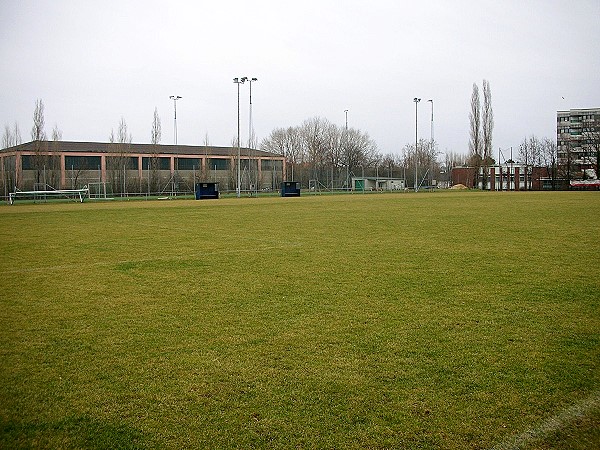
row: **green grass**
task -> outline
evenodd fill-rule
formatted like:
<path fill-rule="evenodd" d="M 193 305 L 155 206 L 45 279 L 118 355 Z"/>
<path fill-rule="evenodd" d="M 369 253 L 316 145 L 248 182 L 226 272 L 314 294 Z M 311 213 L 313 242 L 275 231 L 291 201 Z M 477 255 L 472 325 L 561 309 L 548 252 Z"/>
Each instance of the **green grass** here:
<path fill-rule="evenodd" d="M 0 206 L 0 448 L 402 448 L 441 449 L 490 448 L 537 426 L 582 402 L 593 405 L 583 414 L 527 441 L 528 448 L 588 448 L 598 441 L 600 421 L 600 289 L 599 252 L 600 195 L 592 192 L 528 193 L 443 192 L 438 193 L 317 196 L 278 198 L 44 204 Z"/>

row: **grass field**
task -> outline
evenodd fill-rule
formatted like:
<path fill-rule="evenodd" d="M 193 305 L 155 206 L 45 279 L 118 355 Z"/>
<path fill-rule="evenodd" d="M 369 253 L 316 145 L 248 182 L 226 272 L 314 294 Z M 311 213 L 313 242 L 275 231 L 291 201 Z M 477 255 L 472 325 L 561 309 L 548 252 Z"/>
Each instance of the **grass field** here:
<path fill-rule="evenodd" d="M 441 192 L 187 201 L 92 202 L 0 205 L 0 448 L 408 448 L 413 449 L 600 448 L 600 194 L 592 192 L 524 193 Z"/>

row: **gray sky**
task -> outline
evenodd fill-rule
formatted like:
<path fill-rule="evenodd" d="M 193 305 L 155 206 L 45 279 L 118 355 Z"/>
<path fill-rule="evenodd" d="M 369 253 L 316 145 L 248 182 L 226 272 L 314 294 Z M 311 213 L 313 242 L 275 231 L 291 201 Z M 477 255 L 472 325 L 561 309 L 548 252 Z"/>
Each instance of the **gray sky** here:
<path fill-rule="evenodd" d="M 0 126 L 18 122 L 24 142 L 29 140 L 35 101 L 41 97 L 45 106 L 46 131 L 49 136 L 56 123 L 65 140 L 106 141 L 123 116 L 136 143 L 149 143 L 154 107 L 158 108 L 162 124 L 162 143 L 174 143 L 172 94 L 184 97 L 177 104 L 178 143 L 193 145 L 204 144 L 206 134 L 211 145 L 229 146 L 237 133 L 237 92 L 233 77 L 256 77 L 260 80 L 252 85 L 254 127 L 259 141 L 275 128 L 300 125 L 305 119 L 318 116 L 343 126 L 347 108 L 349 126 L 368 132 L 383 153 L 399 153 L 404 145 L 415 141 L 415 96 L 422 98 L 418 112 L 420 137 L 429 138 L 431 109 L 428 99 L 434 99 L 435 136 L 440 150 L 467 153 L 469 133 L 468 117 L 472 85 L 486 79 L 490 82 L 495 120 L 493 149 L 516 147 L 526 135 L 555 136 L 556 110 L 600 106 L 600 0 L 474 0 L 405 2 L 398 0 L 324 0 L 130 1 L 0 0 Z M 241 136 L 244 145 L 248 135 L 248 84 L 241 86 Z"/>

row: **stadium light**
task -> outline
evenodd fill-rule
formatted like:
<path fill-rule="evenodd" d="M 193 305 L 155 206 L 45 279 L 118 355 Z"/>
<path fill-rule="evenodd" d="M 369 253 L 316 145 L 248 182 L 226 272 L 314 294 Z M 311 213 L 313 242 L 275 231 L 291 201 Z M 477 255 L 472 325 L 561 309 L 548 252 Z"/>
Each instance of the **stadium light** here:
<path fill-rule="evenodd" d="M 253 130 L 252 123 L 252 82 L 254 82 L 258 81 L 258 79 L 254 77 L 253 78 L 249 78 L 249 133 L 248 148 L 252 147 L 251 146 Z"/>
<path fill-rule="evenodd" d="M 413 101 L 415 102 L 415 184 L 414 188 L 416 193 L 418 190 L 418 151 L 417 153 L 418 145 L 418 104 L 422 99 L 415 97 Z"/>
<path fill-rule="evenodd" d="M 172 96 L 168 97 L 174 101 L 174 142 L 176 146 L 177 144 L 177 129 L 176 104 L 177 100 L 182 99 L 182 97 L 181 96 L 177 96 L 172 95 Z"/>
<path fill-rule="evenodd" d="M 346 164 L 346 190 L 350 192 L 351 188 L 349 182 L 349 171 L 350 159 L 348 149 L 348 109 L 344 109 L 345 117 L 345 122 L 344 145 L 347 159 Z M 364 181 L 363 179 L 363 183 L 364 185 Z"/>
<path fill-rule="evenodd" d="M 241 160 L 240 155 L 240 84 L 243 84 L 249 78 L 245 77 L 239 78 L 233 78 L 233 82 L 237 84 L 237 183 L 236 192 L 238 199 L 241 195 L 241 183 L 240 160 Z"/>

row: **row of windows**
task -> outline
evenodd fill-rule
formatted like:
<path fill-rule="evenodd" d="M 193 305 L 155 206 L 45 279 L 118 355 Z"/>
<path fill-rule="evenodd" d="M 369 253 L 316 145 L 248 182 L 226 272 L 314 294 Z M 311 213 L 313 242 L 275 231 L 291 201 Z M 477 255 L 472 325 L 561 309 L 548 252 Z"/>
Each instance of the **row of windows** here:
<path fill-rule="evenodd" d="M 577 116 L 564 116 L 558 117 L 557 121 L 560 122 L 581 122 L 583 119 L 584 121 L 591 120 L 598 120 L 598 116 L 593 114 L 583 114 L 585 115 Z"/>
<path fill-rule="evenodd" d="M 101 156 L 65 156 L 65 169 L 70 170 L 101 170 Z M 45 156 L 44 161 L 35 155 L 22 155 L 22 170 L 33 170 L 44 167 L 60 167 L 60 156 Z M 139 157 L 118 157 L 106 156 L 106 169 L 111 170 L 139 170 Z M 142 157 L 142 170 L 171 170 L 171 157 Z M 176 170 L 200 170 L 202 162 L 200 158 L 175 158 Z M 230 158 L 208 158 L 206 167 L 212 170 L 230 170 Z M 282 171 L 282 161 L 262 160 L 261 169 L 265 171 L 276 170 Z M 257 170 L 257 164 L 256 160 L 241 159 L 241 170 Z"/>
<path fill-rule="evenodd" d="M 557 142 L 557 146 L 561 147 L 565 147 L 570 145 L 573 148 L 579 148 L 582 146 L 589 146 L 593 148 L 594 148 L 598 145 L 598 141 L 593 139 L 580 139 L 576 141 L 559 141 Z"/>

